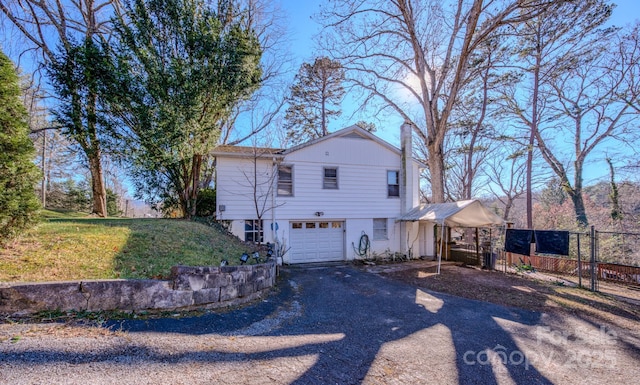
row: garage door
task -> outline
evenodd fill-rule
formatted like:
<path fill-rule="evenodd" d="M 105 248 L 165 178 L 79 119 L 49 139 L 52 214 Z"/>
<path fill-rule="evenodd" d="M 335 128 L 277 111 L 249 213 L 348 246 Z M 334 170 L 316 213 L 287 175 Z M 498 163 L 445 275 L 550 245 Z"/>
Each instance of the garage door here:
<path fill-rule="evenodd" d="M 290 223 L 290 259 L 291 263 L 323 262 L 344 260 L 344 222 L 340 221 L 296 221 Z"/>

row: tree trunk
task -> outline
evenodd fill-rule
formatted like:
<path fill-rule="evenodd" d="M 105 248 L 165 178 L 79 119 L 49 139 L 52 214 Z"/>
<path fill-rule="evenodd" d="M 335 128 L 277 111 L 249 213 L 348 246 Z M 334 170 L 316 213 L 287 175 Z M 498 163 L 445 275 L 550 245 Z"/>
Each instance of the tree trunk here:
<path fill-rule="evenodd" d="M 583 162 L 584 158 L 578 157 L 574 164 L 575 169 L 574 184 L 574 188 L 570 195 L 574 205 L 575 214 L 576 218 L 576 223 L 582 228 L 588 228 L 588 220 L 582 194 L 582 190 L 583 184 L 582 180 Z"/>
<path fill-rule="evenodd" d="M 324 89 L 321 104 L 321 135 L 324 136 L 328 135 L 328 131 L 326 125 L 326 99 L 324 95 Z"/>
<path fill-rule="evenodd" d="M 97 134 L 97 129 L 98 125 L 97 118 L 97 93 L 90 91 L 87 97 L 88 99 L 86 106 L 87 124 L 86 129 L 88 144 L 85 150 L 88 159 L 92 182 L 92 187 L 93 203 L 92 214 L 102 217 L 107 217 L 106 192 L 106 188 L 104 182 L 104 178 L 101 159 L 101 146 Z M 81 123 L 77 125 L 78 132 L 82 132 Z M 80 109 L 81 107 L 78 103 Z"/>
<path fill-rule="evenodd" d="M 47 176 L 48 176 L 46 164 L 46 155 L 47 139 L 47 135 L 46 131 L 43 131 L 43 145 L 41 155 L 42 172 L 41 189 L 41 202 L 42 208 L 46 208 L 47 184 Z"/>
<path fill-rule="evenodd" d="M 533 194 L 532 187 L 533 165 L 533 149 L 535 133 L 535 126 L 532 124 L 530 135 L 528 153 L 527 151 L 526 172 L 526 229 L 533 229 Z"/>
<path fill-rule="evenodd" d="M 569 194 L 571 198 L 574 205 L 575 214 L 576 222 L 582 229 L 588 227 L 588 221 L 584 204 L 584 202 L 581 191 L 575 191 Z"/>
<path fill-rule="evenodd" d="M 475 172 L 473 161 L 475 150 L 475 146 L 477 139 L 479 127 L 476 127 L 472 134 L 471 140 L 469 146 L 469 150 L 467 160 L 466 158 L 467 166 L 466 164 L 467 169 L 466 180 L 464 184 L 464 199 L 468 200 L 472 199 L 473 188 L 472 188 Z"/>
<path fill-rule="evenodd" d="M 183 177 L 184 183 L 184 191 L 181 195 L 181 200 L 180 204 L 182 208 L 184 217 L 190 219 L 196 216 L 197 202 L 197 198 L 200 186 L 200 178 L 203 156 L 198 154 L 194 154 L 191 159 L 191 167 L 184 167 L 185 170 L 190 169 L 190 174 Z"/>
<path fill-rule="evenodd" d="M 92 186 L 93 203 L 92 214 L 102 217 L 107 217 L 106 198 L 106 189 L 104 183 L 103 172 L 100 157 L 100 151 L 97 150 L 88 155 L 88 159 L 91 176 Z"/>
<path fill-rule="evenodd" d="M 513 205 L 513 199 L 510 197 L 507 198 L 507 202 L 505 205 L 504 211 L 503 218 L 507 222 Z"/>
<path fill-rule="evenodd" d="M 531 112 L 530 135 L 528 145 L 526 179 L 526 205 L 527 229 L 533 229 L 533 194 L 532 187 L 533 165 L 533 154 L 535 141 L 538 131 L 538 99 L 540 83 L 540 74 L 542 58 L 539 45 L 538 44 L 535 60 L 535 65 L 533 71 L 534 78 L 533 83 L 532 108 Z"/>
<path fill-rule="evenodd" d="M 427 163 L 430 174 L 431 190 L 432 194 L 431 199 L 432 203 L 445 203 L 444 184 L 444 156 L 442 144 L 435 141 L 431 143 L 427 143 L 427 147 L 429 156 Z"/>

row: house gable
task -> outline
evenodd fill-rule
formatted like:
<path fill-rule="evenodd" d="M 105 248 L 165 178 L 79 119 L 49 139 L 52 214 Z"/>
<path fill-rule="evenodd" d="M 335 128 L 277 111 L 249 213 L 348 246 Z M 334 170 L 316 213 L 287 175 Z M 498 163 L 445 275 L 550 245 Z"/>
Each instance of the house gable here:
<path fill-rule="evenodd" d="M 369 132 L 355 125 L 353 125 L 330 134 L 301 144 L 282 151 L 282 154 L 286 155 L 291 154 L 309 147 L 320 146 L 326 145 L 326 143 L 337 138 L 368 140 L 374 142 L 390 151 L 395 152 L 400 156 L 400 150 L 394 146 Z"/>

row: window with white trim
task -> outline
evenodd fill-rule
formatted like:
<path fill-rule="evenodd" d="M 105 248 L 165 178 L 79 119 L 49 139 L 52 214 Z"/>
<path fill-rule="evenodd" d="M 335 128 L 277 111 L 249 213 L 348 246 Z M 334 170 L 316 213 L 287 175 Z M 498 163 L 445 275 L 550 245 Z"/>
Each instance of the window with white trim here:
<path fill-rule="evenodd" d="M 245 242 L 252 242 L 259 243 L 263 242 L 263 220 L 245 220 Z"/>
<path fill-rule="evenodd" d="M 338 189 L 338 173 L 337 168 L 333 167 L 323 167 L 323 189 Z"/>
<path fill-rule="evenodd" d="M 387 173 L 388 196 L 389 197 L 399 197 L 400 193 L 399 176 L 399 171 L 395 170 L 388 170 Z"/>
<path fill-rule="evenodd" d="M 386 218 L 374 218 L 373 221 L 373 240 L 387 240 L 388 238 L 387 224 L 388 222 Z"/>
<path fill-rule="evenodd" d="M 293 166 L 289 165 L 279 165 L 278 168 L 277 193 L 278 196 L 293 196 Z"/>

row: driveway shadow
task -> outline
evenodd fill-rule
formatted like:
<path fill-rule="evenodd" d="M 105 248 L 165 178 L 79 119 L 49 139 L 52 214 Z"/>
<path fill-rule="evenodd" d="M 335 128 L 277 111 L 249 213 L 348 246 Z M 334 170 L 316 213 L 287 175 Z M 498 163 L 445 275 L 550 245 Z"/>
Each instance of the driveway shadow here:
<path fill-rule="evenodd" d="M 373 363 L 391 357 L 394 362 L 383 365 L 393 379 L 393 372 L 402 371 L 403 361 L 413 368 L 412 381 L 469 384 L 497 384 L 500 371 L 517 384 L 552 384 L 532 362 L 528 361 L 510 334 L 496 320 L 503 320 L 530 326 L 539 324 L 541 314 L 426 291 L 347 266 L 285 269 L 276 295 L 252 307 L 226 313 L 181 319 L 132 320 L 112 322 L 108 326 L 131 332 L 170 332 L 174 333 L 272 336 L 285 339 L 310 335 L 329 335 L 342 337 L 284 348 L 275 347 L 262 352 L 242 354 L 242 360 L 258 360 L 315 355 L 318 359 L 292 384 L 359 384 L 363 382 L 385 382 L 383 370 Z M 238 353 L 215 352 L 215 356 L 197 355 L 191 358 L 238 361 Z"/>

